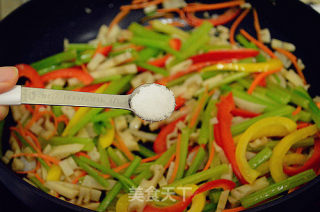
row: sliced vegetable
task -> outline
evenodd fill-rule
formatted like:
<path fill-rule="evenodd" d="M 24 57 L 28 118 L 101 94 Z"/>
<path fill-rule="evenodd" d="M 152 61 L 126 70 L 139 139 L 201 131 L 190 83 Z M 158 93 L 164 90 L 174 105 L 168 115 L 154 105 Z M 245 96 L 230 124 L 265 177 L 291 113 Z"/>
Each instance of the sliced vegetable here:
<path fill-rule="evenodd" d="M 15 66 L 18 68 L 19 73 L 19 77 L 26 77 L 31 83 L 30 85 L 31 87 L 42 88 L 44 87 L 44 83 L 42 79 L 35 69 L 31 66 L 24 64 L 20 64 Z"/>
<path fill-rule="evenodd" d="M 159 208 L 160 207 L 156 207 L 149 205 L 146 206 L 143 211 L 146 212 L 162 212 L 166 211 L 167 212 L 184 211 L 188 206 L 191 202 L 193 198 L 197 195 L 202 193 L 203 192 L 210 190 L 214 188 L 222 188 L 225 190 L 230 190 L 235 187 L 235 183 L 229 180 L 221 179 L 219 180 L 211 181 L 206 183 L 201 186 L 189 197 L 184 201 L 179 202 L 171 206 Z"/>
<path fill-rule="evenodd" d="M 210 51 L 206 53 L 201 54 L 190 57 L 190 58 L 193 62 L 194 63 L 206 62 L 210 61 L 214 61 L 218 62 L 222 60 L 242 59 L 250 57 L 254 57 L 258 55 L 260 53 L 256 50 L 250 49 L 235 49 L 233 50 L 220 50 Z"/>
<path fill-rule="evenodd" d="M 310 181 L 316 177 L 316 173 L 312 170 L 308 170 L 306 171 L 301 173 L 271 185 L 261 190 L 247 196 L 240 200 L 243 207 L 247 208 L 257 204 L 258 203 L 268 199 L 277 195 L 283 192 L 296 187 Z"/>
<path fill-rule="evenodd" d="M 320 158 L 320 142 L 319 140 L 315 140 L 314 143 L 314 149 L 311 157 L 301 166 L 296 167 L 294 166 L 289 166 L 284 167 L 284 171 L 287 175 L 292 176 L 304 171 L 305 171 L 311 168 L 315 169 L 316 168 L 319 166 Z"/>
<path fill-rule="evenodd" d="M 273 153 L 270 159 L 270 169 L 271 175 L 275 182 L 279 182 L 286 179 L 287 177 L 285 173 L 283 171 L 283 159 L 285 155 L 291 147 L 294 144 L 301 140 L 313 135 L 317 132 L 317 128 L 314 124 L 310 126 L 306 127 L 293 132 L 283 138 L 275 147 L 273 151 Z"/>
<path fill-rule="evenodd" d="M 41 76 L 41 80 L 44 82 L 48 82 L 51 80 L 53 80 L 59 78 L 76 78 L 86 85 L 90 84 L 93 80 L 93 79 L 90 74 L 87 73 L 80 69 L 76 68 L 65 68 L 67 69 L 62 69 L 56 70 L 52 72 L 45 74 Z"/>
<path fill-rule="evenodd" d="M 156 152 L 154 153 L 158 153 L 158 154 L 166 151 L 167 147 L 166 140 L 167 142 L 167 135 L 173 132 L 176 127 L 177 123 L 184 120 L 186 116 L 182 116 L 182 117 L 174 121 L 162 128 L 155 141 L 154 140 L 153 149 Z"/>
<path fill-rule="evenodd" d="M 268 137 L 277 136 L 284 136 L 292 132 L 296 129 L 296 123 L 290 119 L 282 117 L 268 117 L 270 118 L 265 118 L 258 121 L 250 126 L 241 136 L 236 148 L 236 161 L 239 167 L 241 173 L 247 182 L 252 183 L 260 174 L 259 172 L 251 168 L 246 158 L 246 154 L 247 146 L 250 141 L 264 136 Z"/>
<path fill-rule="evenodd" d="M 218 111 L 217 114 L 218 124 L 217 124 L 219 132 L 219 137 L 214 136 L 217 141 L 218 139 L 217 143 L 221 144 L 221 146 L 225 153 L 233 169 L 233 171 L 242 184 L 246 184 L 246 180 L 240 171 L 239 166 L 239 164 L 237 164 L 235 150 L 236 152 L 236 148 L 232 137 L 231 130 L 231 125 L 232 117 L 231 112 L 234 107 L 235 107 L 234 104 L 232 95 L 231 92 L 228 96 L 221 98 L 221 102 L 217 104 Z"/>
<path fill-rule="evenodd" d="M 97 211 L 101 212 L 105 211 L 110 204 L 120 191 L 122 187 L 122 183 L 118 182 L 113 187 L 107 194 L 100 204 L 97 210 Z M 130 165 L 126 170 L 123 175 L 128 178 L 132 175 L 134 171 L 139 165 L 141 161 L 141 158 L 137 157 L 135 157 L 135 158 L 131 163 Z"/>
<path fill-rule="evenodd" d="M 281 68 L 282 68 L 282 62 L 278 59 L 270 59 L 270 60 L 266 62 L 252 63 L 233 63 L 219 64 L 207 67 L 201 70 L 204 72 L 209 71 L 234 71 L 253 72 L 265 72 L 273 70 L 277 70 Z"/>
<path fill-rule="evenodd" d="M 67 51 L 60 53 L 54 55 L 41 60 L 31 64 L 31 65 L 34 69 L 39 70 L 43 69 L 52 65 L 55 65 L 63 62 L 75 60 L 77 55 L 77 52 L 74 50 L 69 50 L 71 51 Z"/>

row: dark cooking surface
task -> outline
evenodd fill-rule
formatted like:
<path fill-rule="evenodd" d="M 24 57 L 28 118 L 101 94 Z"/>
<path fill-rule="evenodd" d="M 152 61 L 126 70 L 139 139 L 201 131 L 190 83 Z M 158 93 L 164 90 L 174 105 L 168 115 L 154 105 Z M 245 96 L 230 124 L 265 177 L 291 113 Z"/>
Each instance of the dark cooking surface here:
<path fill-rule="evenodd" d="M 8 21 L 0 26 L 0 65 L 11 65 L 22 62 L 29 63 L 62 50 L 62 41 L 64 37 L 71 38 L 71 42 L 84 42 L 94 37 L 100 25 L 109 22 L 116 13 L 120 3 L 124 3 L 124 0 L 72 0 L 34 0 L 12 14 Z M 306 76 L 312 87 L 312 94 L 320 94 L 319 78 L 315 76 L 319 68 L 319 62 L 320 35 L 315 26 L 320 24 L 320 16 L 314 11 L 295 0 L 260 0 L 253 3 L 257 5 L 262 27 L 270 27 L 273 36 L 297 44 L 297 56 L 302 58 L 307 65 Z M 41 211 L 63 211 L 67 210 L 66 206 L 74 210 L 84 210 L 53 198 L 28 185 L 17 177 L 13 172 L 9 170 L 0 162 L 0 181 L 5 182 L 12 192 L 27 204 Z M 320 200 L 320 176 L 298 191 L 279 199 L 251 210 L 266 209 L 270 211 L 276 211 L 273 207 L 294 211 L 320 211 L 320 203 L 314 202 Z M 12 195 L 0 184 L 0 211 L 36 211 L 35 209 L 30 210 Z M 122 24 L 127 25 L 132 20 L 137 20 L 141 13 L 134 12 Z M 92 14 L 86 14 L 84 8 L 92 8 Z M 275 2 L 277 6 L 273 7 L 269 2 Z M 249 32 L 254 35 L 252 26 Z M 306 203 L 312 201 L 313 203 Z"/>

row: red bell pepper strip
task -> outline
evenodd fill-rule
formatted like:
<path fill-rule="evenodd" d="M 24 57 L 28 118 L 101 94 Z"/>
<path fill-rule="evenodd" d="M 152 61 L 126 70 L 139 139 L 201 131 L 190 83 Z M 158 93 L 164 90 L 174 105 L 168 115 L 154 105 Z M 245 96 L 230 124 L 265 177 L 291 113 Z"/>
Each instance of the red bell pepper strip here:
<path fill-rule="evenodd" d="M 183 121 L 186 117 L 186 115 L 183 116 L 172 122 L 162 128 L 155 141 L 154 140 L 153 148 L 155 152 L 157 154 L 165 152 L 167 149 L 166 139 L 168 135 L 169 134 L 173 132 L 176 127 L 176 124 L 181 121 Z"/>
<path fill-rule="evenodd" d="M 221 188 L 224 190 L 231 190 L 237 185 L 232 181 L 224 179 L 218 179 L 220 180 L 216 180 L 208 182 L 200 186 L 192 195 L 185 199 L 185 201 L 181 201 L 173 205 L 165 207 L 158 207 L 151 205 L 146 205 L 143 211 L 144 212 L 181 212 L 185 210 L 192 201 L 192 200 L 196 195 L 207 191 L 216 188 Z"/>
<path fill-rule="evenodd" d="M 164 67 L 167 60 L 171 55 L 168 54 L 164 56 L 163 57 L 152 60 L 148 62 L 148 64 L 153 65 L 159 67 Z M 141 67 L 138 67 L 138 71 L 141 72 L 145 71 L 147 70 Z"/>
<path fill-rule="evenodd" d="M 173 38 L 169 40 L 169 46 L 173 49 L 179 51 L 181 47 L 182 43 L 180 39 L 176 38 Z"/>
<path fill-rule="evenodd" d="M 235 107 L 235 105 L 233 99 L 232 93 L 229 93 L 227 97 L 222 97 L 221 100 L 217 105 L 218 110 L 217 112 L 217 116 L 219 128 L 218 127 L 219 131 L 220 139 L 219 137 L 222 146 L 221 146 L 225 153 L 233 169 L 233 171 L 242 184 L 246 184 L 247 183 L 245 179 L 243 177 L 236 162 L 235 155 L 236 148 L 234 142 L 231 131 L 232 120 L 232 116 L 231 112 Z"/>
<path fill-rule="evenodd" d="M 313 168 L 316 172 L 316 168 L 318 168 L 320 164 L 320 140 L 318 139 L 314 141 L 314 151 L 311 157 L 305 162 L 303 166 L 293 167 L 289 166 L 285 166 L 284 169 L 284 171 L 287 175 L 292 176 L 307 170 Z"/>
<path fill-rule="evenodd" d="M 24 64 L 20 64 L 16 65 L 17 70 L 18 68 L 19 73 L 19 77 L 26 77 L 31 82 L 27 84 L 31 87 L 40 88 L 44 88 L 44 84 L 40 76 L 36 70 L 32 67 L 30 65 Z"/>
<path fill-rule="evenodd" d="M 175 110 L 177 110 L 183 106 L 185 104 L 186 100 L 186 99 L 180 96 L 179 96 L 175 98 L 176 105 Z"/>
<path fill-rule="evenodd" d="M 232 60 L 233 59 L 242 59 L 250 57 L 256 57 L 259 53 L 259 51 L 252 49 L 231 49 L 229 50 L 216 50 L 210 51 L 206 53 L 201 54 L 190 57 L 190 58 L 193 62 L 194 63 L 206 62 L 211 61 Z"/>
<path fill-rule="evenodd" d="M 112 48 L 111 44 L 110 46 L 98 46 L 94 55 L 99 54 L 97 53 L 104 55 L 105 57 L 111 52 Z"/>
<path fill-rule="evenodd" d="M 66 69 L 61 69 L 50 72 L 41 76 L 42 81 L 45 82 L 59 78 L 76 78 L 82 82 L 86 85 L 90 84 L 93 80 L 92 76 L 89 74 L 85 72 L 80 69 L 76 68 L 64 68 Z"/>
<path fill-rule="evenodd" d="M 73 91 L 86 92 L 94 92 L 101 86 L 105 84 L 106 83 L 100 83 L 96 84 L 90 85 L 83 87 L 74 89 Z"/>
<path fill-rule="evenodd" d="M 300 121 L 300 122 L 297 123 L 297 129 L 299 129 L 307 127 L 311 125 L 311 123 L 305 122 Z"/>
<path fill-rule="evenodd" d="M 266 80 L 264 77 L 259 83 L 258 85 L 264 87 L 268 84 L 266 84 Z M 259 76 L 260 73 L 253 73 L 254 80 L 255 79 Z"/>
<path fill-rule="evenodd" d="M 231 114 L 235 116 L 240 116 L 246 118 L 250 118 L 255 117 L 261 115 L 258 113 L 256 113 L 242 109 L 238 108 L 234 108 L 233 110 L 232 108 Z"/>
<path fill-rule="evenodd" d="M 221 147 L 222 147 L 222 143 L 220 133 L 220 129 L 219 125 L 220 126 L 219 124 L 215 124 L 213 130 L 215 140 L 216 144 L 220 146 Z"/>
<path fill-rule="evenodd" d="M 155 66 L 160 67 L 164 67 L 167 60 L 171 55 L 166 55 L 160 58 L 149 61 L 148 63 Z"/>
<path fill-rule="evenodd" d="M 213 26 L 222 25 L 227 23 L 237 17 L 241 10 L 241 9 L 232 8 L 227 10 L 226 11 L 226 12 L 220 15 L 216 18 L 208 19 L 203 19 L 199 18 L 194 15 L 194 12 L 187 12 L 186 15 L 186 20 L 190 26 L 197 26 L 201 25 L 203 21 L 209 21 Z"/>

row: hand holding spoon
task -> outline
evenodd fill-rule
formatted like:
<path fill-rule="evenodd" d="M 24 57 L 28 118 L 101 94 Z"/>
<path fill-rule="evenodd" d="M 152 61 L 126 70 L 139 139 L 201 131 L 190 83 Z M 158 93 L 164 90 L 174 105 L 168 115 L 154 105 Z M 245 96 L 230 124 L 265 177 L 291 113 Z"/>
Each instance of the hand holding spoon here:
<path fill-rule="evenodd" d="M 5 93 L 0 94 L 0 105 L 10 105 L 33 104 L 47 105 L 70 106 L 91 107 L 124 109 L 132 111 L 141 118 L 148 121 L 159 121 L 168 118 L 174 110 L 175 106 L 175 99 L 173 93 L 164 86 L 156 84 L 145 84 L 138 87 L 129 95 L 120 95 L 102 94 L 82 92 L 59 90 L 37 88 L 23 87 L 18 85 L 9 91 Z"/>

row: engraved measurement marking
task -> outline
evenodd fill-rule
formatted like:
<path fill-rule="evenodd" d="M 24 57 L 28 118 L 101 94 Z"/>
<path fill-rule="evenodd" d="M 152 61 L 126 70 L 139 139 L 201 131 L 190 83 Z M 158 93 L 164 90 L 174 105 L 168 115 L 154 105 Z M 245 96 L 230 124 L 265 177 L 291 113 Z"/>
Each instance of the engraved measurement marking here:
<path fill-rule="evenodd" d="M 123 106 L 129 107 L 128 98 L 127 96 L 123 96 L 123 98 L 116 97 L 99 94 L 77 93 L 70 93 L 67 91 L 45 90 L 44 88 L 40 93 L 31 88 L 25 88 L 23 92 L 24 92 L 23 99 L 24 97 L 24 102 L 31 103 L 50 104 L 55 105 L 53 104 L 64 105 L 83 105 L 102 106 L 106 105 L 110 106 L 114 106 L 118 107 Z"/>

